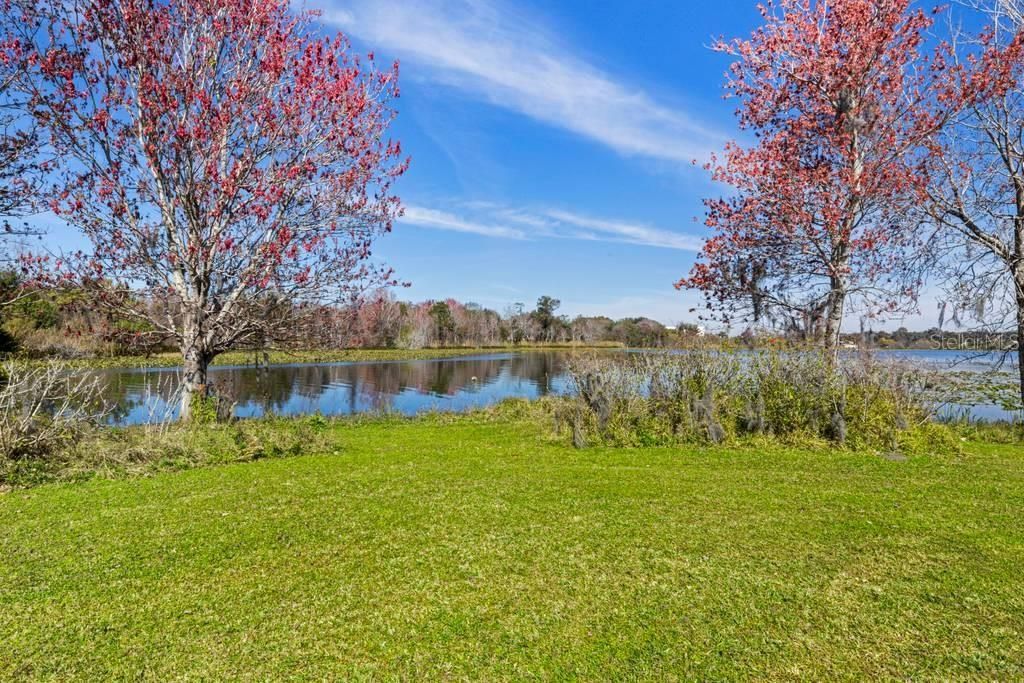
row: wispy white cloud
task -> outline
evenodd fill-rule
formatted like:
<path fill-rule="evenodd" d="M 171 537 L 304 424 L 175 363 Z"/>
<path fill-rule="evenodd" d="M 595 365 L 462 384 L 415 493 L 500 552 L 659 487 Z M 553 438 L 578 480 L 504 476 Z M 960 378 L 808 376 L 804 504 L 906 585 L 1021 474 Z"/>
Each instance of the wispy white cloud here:
<path fill-rule="evenodd" d="M 482 202 L 472 202 L 460 205 L 457 213 L 418 206 L 407 206 L 401 222 L 429 228 L 476 234 L 490 237 L 522 240 L 547 238 L 615 242 L 688 251 L 699 251 L 703 241 L 698 237 L 679 233 L 636 222 L 588 216 L 560 209 L 545 209 L 537 211 Z M 510 223 L 519 227 L 509 227 Z"/>
<path fill-rule="evenodd" d="M 398 220 L 403 223 L 444 230 L 476 234 L 491 237 L 511 239 L 525 239 L 526 235 L 523 231 L 487 222 L 478 222 L 460 217 L 447 212 L 428 208 L 413 206 L 406 206 L 404 215 Z"/>
<path fill-rule="evenodd" d="M 552 37 L 548 29 L 497 0 L 416 0 L 352 0 L 341 7 L 338 0 L 320 0 L 324 19 L 376 47 L 415 65 L 417 74 L 552 125 L 562 127 L 626 154 L 678 162 L 705 159 L 710 151 L 721 146 L 724 136 L 681 108 L 664 104 L 647 92 L 607 74 Z"/>
<path fill-rule="evenodd" d="M 586 230 L 591 239 L 600 239 L 620 241 L 643 245 L 691 251 L 700 251 L 703 242 L 699 237 L 691 236 L 652 227 L 644 224 L 590 217 L 562 210 L 548 210 L 545 215 L 559 222 Z"/>

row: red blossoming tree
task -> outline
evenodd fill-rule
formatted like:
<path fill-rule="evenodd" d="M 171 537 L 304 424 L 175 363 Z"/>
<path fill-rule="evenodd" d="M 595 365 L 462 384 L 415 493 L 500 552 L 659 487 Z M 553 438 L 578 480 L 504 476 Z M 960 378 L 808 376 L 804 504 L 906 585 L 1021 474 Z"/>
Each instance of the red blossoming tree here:
<path fill-rule="evenodd" d="M 0 237 L 16 237 L 37 233 L 29 225 L 17 221 L 37 209 L 38 189 L 46 167 L 40 156 L 41 148 L 40 136 L 28 109 L 26 95 L 17 87 L 19 78 L 26 69 L 27 52 L 18 36 L 25 20 L 32 20 L 33 4 L 27 0 L 0 0 Z"/>
<path fill-rule="evenodd" d="M 1016 342 L 1020 402 L 1024 406 L 1024 0 L 972 0 L 967 5 L 979 11 L 987 28 L 977 37 L 954 28 L 955 58 L 976 80 L 986 83 L 985 94 L 965 106 L 942 132 L 930 165 L 932 211 L 943 238 L 939 248 L 943 279 L 958 321 L 973 317 L 979 328 L 993 333 L 993 337 L 1012 336 Z"/>
<path fill-rule="evenodd" d="M 352 53 L 344 36 L 320 38 L 309 14 L 292 14 L 287 0 L 39 0 L 47 20 L 24 26 L 21 37 L 36 53 L 22 83 L 63 167 L 50 209 L 84 232 L 93 246 L 89 253 L 61 258 L 55 266 L 95 291 L 97 303 L 138 322 L 152 334 L 177 341 L 183 357 L 183 414 L 186 418 L 193 397 L 206 391 L 208 363 L 222 351 L 286 339 L 297 327 L 283 312 L 349 297 L 366 284 L 390 281 L 390 270 L 369 264 L 373 239 L 390 228 L 401 207 L 390 186 L 407 167 L 398 143 L 387 139 L 397 88 L 397 66 L 376 70 L 372 54 L 363 60 Z"/>
<path fill-rule="evenodd" d="M 948 116 L 949 90 L 938 86 L 948 78 L 946 61 L 920 55 L 924 31 L 932 24 L 929 16 L 910 7 L 911 0 L 782 0 L 762 7 L 764 23 L 748 40 L 720 41 L 715 48 L 734 57 L 726 92 L 739 101 L 738 115 L 741 128 L 753 132 L 754 145 L 729 144 L 723 157 L 708 164 L 714 179 L 734 188 L 731 197 L 706 200 L 706 223 L 713 231 L 689 277 L 676 286 L 702 289 L 710 306 L 726 318 L 781 320 L 836 352 L 843 318 L 855 306 L 869 313 L 888 312 L 913 299 L 920 277 L 907 258 L 916 240 L 921 215 L 916 209 L 926 195 L 920 168 L 923 144 Z"/>

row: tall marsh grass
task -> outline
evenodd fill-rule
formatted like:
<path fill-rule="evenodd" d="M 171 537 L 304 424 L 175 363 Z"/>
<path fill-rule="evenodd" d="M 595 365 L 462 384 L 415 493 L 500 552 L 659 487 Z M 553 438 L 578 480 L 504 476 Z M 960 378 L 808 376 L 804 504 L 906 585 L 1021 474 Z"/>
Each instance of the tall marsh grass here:
<path fill-rule="evenodd" d="M 683 443 L 724 443 L 747 437 L 769 437 L 789 443 L 814 443 L 890 452 L 950 448 L 956 442 L 950 430 L 934 422 L 934 409 L 926 397 L 937 377 L 908 364 L 861 357 L 832 365 L 823 355 L 813 352 L 765 352 L 741 354 L 698 350 L 676 354 L 648 353 L 619 356 L 579 356 L 569 360 L 569 372 L 575 396 L 561 406 L 557 422 L 570 428 L 574 445 L 650 446 Z"/>

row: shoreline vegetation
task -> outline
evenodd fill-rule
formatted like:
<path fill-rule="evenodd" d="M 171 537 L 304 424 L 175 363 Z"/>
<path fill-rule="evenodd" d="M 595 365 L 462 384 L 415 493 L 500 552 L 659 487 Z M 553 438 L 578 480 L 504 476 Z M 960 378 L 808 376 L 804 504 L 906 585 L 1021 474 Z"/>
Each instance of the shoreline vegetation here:
<path fill-rule="evenodd" d="M 481 354 L 569 352 L 562 360 L 569 393 L 518 408 L 578 449 L 594 447 L 723 446 L 749 443 L 772 443 L 828 451 L 835 448 L 878 453 L 900 458 L 920 453 L 944 454 L 955 450 L 957 432 L 948 423 L 969 422 L 967 405 L 995 405 L 1010 413 L 1020 410 L 1007 376 L 990 373 L 940 372 L 903 361 L 853 354 L 835 366 L 819 351 L 776 348 L 741 357 L 711 345 L 682 354 L 626 353 L 622 345 L 534 344 L 465 348 L 223 353 L 214 364 L 232 367 L 270 367 L 282 364 L 357 363 L 465 358 Z M 193 424 L 175 424 L 170 412 L 139 428 L 120 428 L 107 421 L 115 406 L 106 395 L 101 369 L 181 367 L 177 355 L 169 353 L 146 357 L 115 357 L 69 361 L 9 361 L 3 365 L 4 384 L 0 385 L 0 486 L 29 486 L 110 471 L 143 472 L 238 459 L 259 459 L 270 454 L 300 454 L 317 440 L 308 436 L 286 437 L 304 429 L 304 417 L 235 418 L 231 387 L 219 387 L 193 408 Z M 492 406 L 494 415 L 517 415 L 514 399 Z M 308 416 L 310 423 L 333 419 L 314 413 Z M 366 414 L 367 420 L 388 415 L 385 409 Z M 232 432 L 218 431 L 219 423 L 238 425 Z M 230 444 L 219 441 L 227 432 L 233 436 Z"/>
<path fill-rule="evenodd" d="M 958 452 L 964 439 L 1024 442 L 1024 424 L 1013 422 L 975 423 L 959 415 L 939 420 L 933 407 L 938 378 L 904 363 L 857 359 L 841 367 L 832 367 L 818 354 L 762 354 L 742 363 L 733 355 L 706 350 L 680 355 L 607 353 L 608 348 L 582 350 L 566 359 L 567 380 L 576 391 L 537 399 L 515 398 L 459 413 L 434 410 L 408 416 L 381 410 L 346 416 L 303 415 L 238 418 L 220 415 L 216 402 L 196 408 L 196 419 L 185 423 L 168 420 L 132 426 L 104 424 L 102 411 L 96 418 L 48 419 L 44 407 L 39 417 L 9 432 L 25 436 L 20 446 L 7 437 L 0 463 L 0 488 L 24 488 L 52 482 L 142 476 L 166 471 L 331 451 L 320 436 L 337 428 L 373 424 L 488 422 L 529 423 L 541 429 L 549 441 L 577 450 L 616 448 L 638 453 L 644 448 L 799 448 L 826 454 L 839 450 L 901 460 L 922 455 L 944 457 Z M 56 393 L 67 393 L 62 384 L 84 375 L 46 368 L 17 370 L 8 365 L 9 376 L 35 375 L 57 385 Z M 0 405 L 6 415 L 41 412 L 35 407 L 25 408 L 17 399 Z M 47 386 L 40 390 L 18 390 L 15 394 L 48 396 L 56 392 Z M 994 397 L 1000 387 L 986 389 Z M 90 405 L 88 396 L 78 403 Z"/>
<path fill-rule="evenodd" d="M 710 339 L 685 345 L 669 347 L 632 347 L 619 342 L 560 342 L 431 347 L 413 349 L 401 348 L 370 348 L 239 350 L 219 354 L 210 362 L 211 367 L 240 366 L 268 366 L 298 364 L 435 360 L 494 353 L 523 353 L 553 351 L 592 352 L 640 349 L 655 351 L 690 350 L 706 350 L 768 352 L 784 349 L 807 350 L 805 345 L 782 342 L 762 344 L 744 344 L 729 340 Z M 173 350 L 146 354 L 98 354 L 84 357 L 58 358 L 48 356 L 38 357 L 18 353 L 6 354 L 4 358 L 17 364 L 40 365 L 56 361 L 71 369 L 114 369 L 175 368 L 182 366 L 182 356 Z M 844 351 L 872 354 L 896 351 L 944 351 L 961 353 L 965 358 L 1011 352 L 1003 348 L 947 348 L 935 349 L 916 346 L 896 347 L 858 347 L 850 344 Z"/>
<path fill-rule="evenodd" d="M 626 350 L 626 346 L 619 343 L 581 343 L 521 344 L 410 349 L 387 348 L 383 349 L 354 348 L 348 349 L 260 350 L 227 352 L 214 357 L 210 367 L 227 366 L 253 366 L 322 363 L 430 360 L 452 358 L 488 353 L 562 351 L 591 351 Z M 75 369 L 135 368 L 173 368 L 182 366 L 182 356 L 176 352 L 162 352 L 146 355 L 102 355 L 61 360 L 67 367 Z M 45 364 L 53 358 L 33 358 L 15 355 L 9 358 L 15 362 L 27 364 Z"/>
<path fill-rule="evenodd" d="M 321 415 L 257 417 L 225 423 L 181 423 L 104 427 L 82 433 L 75 443 L 45 459 L 0 460 L 0 496 L 17 491 L 103 480 L 136 480 L 178 472 L 273 459 L 293 459 L 341 453 L 349 436 L 364 432 L 386 434 L 389 429 L 422 429 L 434 435 L 441 444 L 450 445 L 443 428 L 450 425 L 454 430 L 473 425 L 505 426 L 528 433 L 530 438 L 513 445 L 527 454 L 533 445 L 543 444 L 566 452 L 622 452 L 640 458 L 651 448 L 667 453 L 676 452 L 681 458 L 704 450 L 736 455 L 793 449 L 825 458 L 844 453 L 870 460 L 879 459 L 895 461 L 933 457 L 943 459 L 968 456 L 975 447 L 1001 447 L 1024 443 L 1024 423 L 963 421 L 929 424 L 925 429 L 908 431 L 909 441 L 891 446 L 862 439 L 839 443 L 806 430 L 780 436 L 768 434 L 731 434 L 717 443 L 704 437 L 660 440 L 645 439 L 635 424 L 629 437 L 597 440 L 582 446 L 572 423 L 573 401 L 550 396 L 539 400 L 507 399 L 489 407 L 464 412 L 428 411 L 411 416 L 397 413 L 366 413 L 328 417 Z"/>

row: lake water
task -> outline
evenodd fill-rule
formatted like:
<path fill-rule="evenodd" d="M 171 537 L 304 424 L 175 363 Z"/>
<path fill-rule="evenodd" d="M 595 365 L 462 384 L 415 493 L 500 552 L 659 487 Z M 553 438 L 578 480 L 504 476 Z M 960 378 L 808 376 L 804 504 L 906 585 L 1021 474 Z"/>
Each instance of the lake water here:
<path fill-rule="evenodd" d="M 568 381 L 564 373 L 564 353 L 500 353 L 431 360 L 276 365 L 268 367 L 234 366 L 212 367 L 208 378 L 217 393 L 232 397 L 237 417 L 253 417 L 267 414 L 286 415 L 320 414 L 331 415 L 391 411 L 409 415 L 431 410 L 460 411 L 485 407 L 512 397 L 533 398 L 566 391 Z M 113 419 L 119 424 L 139 424 L 177 416 L 180 371 L 174 368 L 106 370 L 99 373 L 106 383 L 106 399 L 119 407 Z"/>
<path fill-rule="evenodd" d="M 210 381 L 217 392 L 236 402 L 235 414 L 240 417 L 253 417 L 267 414 L 286 415 L 320 414 L 333 415 L 390 411 L 409 415 L 431 410 L 460 411 L 488 406 L 510 397 L 531 398 L 568 391 L 564 352 L 530 352 L 526 353 L 499 353 L 432 360 L 277 365 L 265 368 L 246 366 L 211 368 Z M 111 421 L 125 425 L 160 421 L 177 416 L 180 370 L 172 368 L 114 369 L 98 372 L 106 383 L 106 399 L 118 407 Z M 969 355 L 953 351 L 893 351 L 878 354 L 883 357 L 909 360 L 924 366 L 964 373 L 995 374 L 1015 369 L 1001 366 L 999 354 Z M 951 408 L 967 411 L 976 419 L 1010 419 L 1015 416 L 996 405 L 983 404 Z"/>

